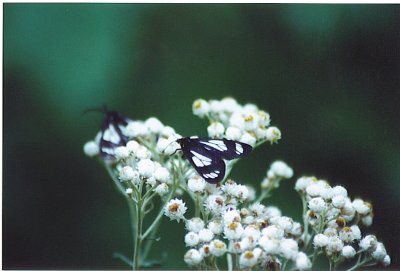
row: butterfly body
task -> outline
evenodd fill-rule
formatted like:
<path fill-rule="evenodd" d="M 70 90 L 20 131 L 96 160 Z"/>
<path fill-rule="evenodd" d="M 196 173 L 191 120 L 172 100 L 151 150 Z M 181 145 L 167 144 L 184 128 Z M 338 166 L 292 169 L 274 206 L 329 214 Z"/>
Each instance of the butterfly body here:
<path fill-rule="evenodd" d="M 186 137 L 177 140 L 185 157 L 202 177 L 209 183 L 216 183 L 224 179 L 226 169 L 224 160 L 231 160 L 245 156 L 251 152 L 252 148 L 250 145 L 236 141 L 225 139 L 197 138 L 193 138 Z"/>

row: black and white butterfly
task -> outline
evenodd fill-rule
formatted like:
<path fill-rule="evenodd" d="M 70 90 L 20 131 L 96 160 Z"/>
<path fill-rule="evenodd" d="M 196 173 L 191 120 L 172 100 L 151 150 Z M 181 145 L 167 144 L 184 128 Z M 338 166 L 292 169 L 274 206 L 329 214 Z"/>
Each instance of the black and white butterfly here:
<path fill-rule="evenodd" d="M 130 119 L 122 114 L 116 111 L 108 110 L 105 105 L 102 109 L 90 109 L 85 112 L 94 111 L 99 111 L 104 113 L 104 118 L 101 125 L 101 130 L 96 137 L 96 142 L 98 143 L 101 157 L 105 160 L 115 160 L 116 158 L 114 152 L 114 148 L 121 146 L 125 146 L 129 139 L 123 132 Z"/>
<path fill-rule="evenodd" d="M 230 160 L 242 157 L 247 155 L 251 152 L 252 148 L 250 145 L 233 140 L 223 139 L 201 138 L 185 137 L 177 140 L 185 157 L 202 177 L 209 183 L 217 183 L 224 179 L 225 173 L 225 164 L 224 160 Z"/>

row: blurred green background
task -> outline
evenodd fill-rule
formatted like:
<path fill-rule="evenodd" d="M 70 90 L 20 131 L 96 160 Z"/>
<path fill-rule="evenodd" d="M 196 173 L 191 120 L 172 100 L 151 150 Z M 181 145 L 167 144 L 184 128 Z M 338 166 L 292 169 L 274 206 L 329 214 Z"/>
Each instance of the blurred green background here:
<path fill-rule="evenodd" d="M 283 138 L 278 145 L 261 147 L 236 167 L 232 174 L 238 181 L 258 186 L 269 164 L 276 159 L 283 159 L 294 168 L 295 175 L 312 174 L 346 187 L 352 197 L 359 196 L 373 202 L 375 212 L 374 225 L 366 232 L 376 233 L 386 246 L 392 258 L 393 266 L 398 266 L 400 238 L 400 125 L 400 5 L 314 5 L 174 4 L 4 4 L 4 77 L 3 210 L 3 268 L 34 269 L 119 269 L 128 267 L 111 257 L 114 250 L 131 255 L 131 247 L 128 212 L 124 199 L 117 193 L 103 168 L 96 161 L 83 156 L 82 145 L 96 135 L 102 116 L 94 114 L 80 115 L 85 108 L 106 104 L 133 118 L 143 119 L 154 115 L 183 135 L 206 134 L 206 123 L 191 114 L 191 105 L 194 99 L 201 97 L 207 99 L 234 96 L 241 103 L 254 102 L 271 114 L 273 124 L 282 130 Z M 160 257 L 162 251 L 168 251 L 168 260 L 163 268 L 184 268 L 183 224 L 171 223 L 164 219 L 162 240 L 151 256 Z M 300 201 L 293 189 L 294 179 L 284 183 L 267 204 L 279 205 L 285 214 L 300 219 Z"/>

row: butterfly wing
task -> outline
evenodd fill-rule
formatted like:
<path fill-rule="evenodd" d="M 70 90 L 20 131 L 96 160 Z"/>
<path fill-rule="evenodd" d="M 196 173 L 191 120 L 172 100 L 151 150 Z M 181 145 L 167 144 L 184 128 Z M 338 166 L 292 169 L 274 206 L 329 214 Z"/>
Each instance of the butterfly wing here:
<path fill-rule="evenodd" d="M 230 160 L 242 157 L 247 155 L 251 152 L 252 148 L 251 146 L 245 143 L 240 142 L 232 140 L 224 139 L 214 139 L 200 138 L 195 140 L 201 146 L 208 151 L 213 153 L 217 155 L 226 160 Z"/>
<path fill-rule="evenodd" d="M 195 169 L 199 174 L 202 177 L 209 183 L 215 183 L 220 182 L 224 178 L 225 174 L 225 164 L 221 157 L 215 153 L 208 150 L 202 147 L 198 142 L 191 139 L 182 139 L 180 143 L 182 151 L 185 157 Z"/>
<path fill-rule="evenodd" d="M 114 149 L 119 146 L 125 146 L 128 141 L 128 137 L 124 135 L 123 130 L 128 123 L 129 119 L 120 113 L 115 111 L 106 111 L 104 119 L 101 128 L 101 132 L 99 141 L 100 153 L 104 160 L 115 160 Z"/>

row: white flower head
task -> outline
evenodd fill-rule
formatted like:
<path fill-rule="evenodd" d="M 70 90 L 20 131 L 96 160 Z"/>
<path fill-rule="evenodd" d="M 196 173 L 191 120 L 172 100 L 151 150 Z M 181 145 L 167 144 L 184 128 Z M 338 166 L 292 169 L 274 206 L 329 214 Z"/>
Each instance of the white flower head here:
<path fill-rule="evenodd" d="M 142 122 L 136 121 L 130 121 L 126 127 L 125 132 L 128 137 L 133 137 L 133 138 L 141 136 L 147 136 L 149 133 L 148 127 Z"/>
<path fill-rule="evenodd" d="M 203 257 L 199 251 L 195 249 L 190 249 L 184 256 L 184 260 L 187 264 L 192 266 L 193 265 L 198 265 L 203 259 Z"/>
<path fill-rule="evenodd" d="M 268 237 L 267 235 L 263 235 L 258 241 L 259 246 L 261 246 L 267 254 L 277 255 L 280 251 L 280 245 L 279 240 L 272 238 Z"/>
<path fill-rule="evenodd" d="M 171 219 L 169 220 L 177 220 L 179 223 L 180 219 L 183 219 L 184 217 L 185 212 L 186 214 L 187 208 L 182 200 L 178 199 L 172 199 L 165 205 L 164 210 L 164 215 L 165 215 Z"/>
<path fill-rule="evenodd" d="M 296 268 L 299 270 L 306 270 L 311 269 L 312 265 L 311 261 L 310 260 L 304 252 L 300 252 L 297 254 L 296 261 Z"/>
<path fill-rule="evenodd" d="M 272 171 L 273 171 L 275 176 L 287 179 L 291 178 L 293 175 L 293 171 L 285 162 L 281 161 L 274 161 L 276 162 L 272 163 L 271 167 L 270 167 Z"/>
<path fill-rule="evenodd" d="M 208 196 L 204 205 L 205 205 L 206 209 L 213 213 L 214 214 L 220 213 L 222 209 L 225 205 L 225 201 L 223 197 L 219 195 L 211 195 L 209 196 Z"/>
<path fill-rule="evenodd" d="M 348 245 L 347 245 L 343 247 L 341 253 L 342 256 L 348 259 L 354 258 L 355 254 L 356 256 L 356 252 L 355 250 L 352 246 Z"/>
<path fill-rule="evenodd" d="M 164 126 L 161 122 L 161 121 L 154 117 L 149 117 L 145 122 L 145 124 L 148 130 L 152 133 L 156 134 L 160 134 L 162 131 L 164 127 Z"/>
<path fill-rule="evenodd" d="M 375 260 L 379 261 L 383 261 L 385 256 L 387 255 L 386 250 L 383 244 L 384 243 L 379 242 L 378 241 L 374 250 L 371 254 L 371 255 Z"/>
<path fill-rule="evenodd" d="M 160 184 L 156 187 L 154 191 L 159 195 L 162 196 L 168 193 L 169 192 L 169 188 L 167 184 L 166 183 L 162 183 Z"/>
<path fill-rule="evenodd" d="M 274 239 L 279 240 L 283 238 L 284 236 L 284 229 L 277 225 L 271 225 L 269 226 L 268 226 L 262 230 L 262 235 L 265 236 L 270 239 Z"/>
<path fill-rule="evenodd" d="M 256 265 L 262 253 L 262 251 L 260 248 L 256 248 L 253 250 L 249 250 L 244 252 L 240 255 L 239 262 L 240 267 L 245 268 L 250 268 Z"/>
<path fill-rule="evenodd" d="M 332 188 L 333 192 L 333 196 L 339 196 L 339 195 L 344 197 L 347 198 L 348 196 L 347 190 L 344 187 L 340 186 L 336 186 Z"/>
<path fill-rule="evenodd" d="M 211 230 L 213 233 L 217 235 L 218 234 L 222 233 L 223 229 L 222 221 L 218 220 L 213 220 L 209 222 L 207 228 Z"/>
<path fill-rule="evenodd" d="M 186 246 L 190 246 L 191 247 L 195 246 L 199 243 L 200 239 L 198 234 L 193 232 L 188 232 L 185 236 L 185 242 Z"/>
<path fill-rule="evenodd" d="M 364 226 L 368 227 L 372 225 L 373 220 L 373 216 L 372 215 L 368 215 L 363 217 L 362 217 L 361 221 Z"/>
<path fill-rule="evenodd" d="M 215 138 L 219 138 L 223 136 L 225 129 L 224 125 L 222 123 L 218 122 L 214 122 L 210 124 L 207 129 L 208 135 L 210 137 Z"/>
<path fill-rule="evenodd" d="M 114 149 L 114 153 L 117 159 L 124 159 L 128 157 L 129 157 L 130 152 L 128 148 L 124 146 L 119 146 Z"/>
<path fill-rule="evenodd" d="M 330 253 L 330 254 L 334 253 L 339 252 L 342 250 L 344 245 L 342 239 L 341 241 L 337 235 L 329 237 L 328 244 L 326 247 L 328 254 Z"/>
<path fill-rule="evenodd" d="M 164 167 L 160 167 L 156 169 L 153 175 L 157 181 L 158 181 L 162 183 L 167 183 L 170 179 L 170 174 L 168 170 Z"/>
<path fill-rule="evenodd" d="M 327 246 L 329 242 L 329 237 L 323 234 L 318 234 L 314 236 L 313 243 L 315 247 L 319 247 L 320 248 Z"/>
<path fill-rule="evenodd" d="M 121 168 L 119 172 L 119 179 L 122 181 L 130 181 L 135 179 L 139 177 L 139 173 L 137 171 L 133 170 L 133 168 L 129 166 L 125 166 Z"/>
<path fill-rule="evenodd" d="M 226 129 L 225 133 L 225 137 L 230 140 L 236 140 L 236 141 L 240 140 L 240 139 L 242 135 L 242 131 L 238 128 L 234 126 L 230 126 Z"/>
<path fill-rule="evenodd" d="M 316 213 L 320 213 L 324 211 L 326 209 L 327 205 L 325 201 L 320 197 L 316 197 L 311 199 L 308 204 L 310 210 L 315 212 Z"/>
<path fill-rule="evenodd" d="M 371 206 L 365 202 L 361 199 L 356 199 L 352 201 L 353 206 L 357 212 L 358 213 L 362 215 L 367 215 L 371 210 Z"/>
<path fill-rule="evenodd" d="M 192 106 L 193 114 L 198 116 L 202 118 L 208 114 L 210 110 L 210 106 L 208 102 L 203 99 L 198 99 L 196 100 L 195 100 Z"/>
<path fill-rule="evenodd" d="M 86 143 L 85 144 L 83 148 L 85 154 L 90 157 L 93 157 L 99 154 L 99 148 L 98 144 L 94 141 L 90 141 Z"/>
<path fill-rule="evenodd" d="M 148 159 L 144 159 L 139 161 L 137 166 L 139 174 L 144 177 L 147 178 L 151 177 L 153 175 L 155 168 L 154 162 L 152 160 Z"/>
<path fill-rule="evenodd" d="M 345 197 L 342 195 L 337 195 L 332 198 L 332 204 L 334 207 L 339 209 L 344 207 L 346 203 L 346 197 Z"/>
<path fill-rule="evenodd" d="M 224 255 L 227 249 L 226 244 L 223 242 L 217 239 L 211 241 L 210 246 L 209 244 L 210 250 L 211 255 L 213 255 L 217 257 Z"/>
<path fill-rule="evenodd" d="M 241 221 L 241 217 L 239 212 L 236 210 L 227 210 L 223 215 L 223 220 L 225 224 L 227 224 L 233 222 L 239 222 Z"/>
<path fill-rule="evenodd" d="M 143 159 L 147 159 L 151 158 L 152 154 L 151 153 L 145 146 L 139 145 L 139 146 L 134 154 L 135 154 L 135 155 L 139 160 Z"/>
<path fill-rule="evenodd" d="M 133 191 L 132 188 L 127 188 L 125 191 L 125 192 L 127 195 L 131 195 Z"/>
<path fill-rule="evenodd" d="M 193 192 L 196 193 L 203 193 L 205 190 L 206 182 L 203 178 L 198 175 L 195 175 L 195 176 L 189 179 L 188 182 L 188 189 Z"/>
<path fill-rule="evenodd" d="M 239 141 L 243 143 L 245 143 L 252 146 L 253 147 L 254 147 L 256 142 L 256 138 L 254 136 L 247 132 L 244 132 Z"/>
<path fill-rule="evenodd" d="M 133 153 L 137 153 L 136 152 L 140 145 L 137 141 L 133 140 L 131 140 L 127 142 L 126 147 L 129 151 L 129 152 Z"/>
<path fill-rule="evenodd" d="M 287 259 L 290 259 L 295 260 L 297 256 L 298 252 L 298 245 L 296 241 L 292 239 L 283 239 L 280 243 L 280 252 L 283 257 Z"/>
<path fill-rule="evenodd" d="M 242 235 L 243 231 L 243 226 L 238 222 L 233 222 L 226 224 L 226 226 L 224 228 L 224 234 L 225 238 L 231 240 L 235 240 L 239 239 Z"/>
<path fill-rule="evenodd" d="M 310 185 L 316 181 L 316 178 L 314 177 L 300 177 L 296 182 L 295 186 L 295 190 L 299 192 L 304 192 L 307 188 Z"/>
<path fill-rule="evenodd" d="M 214 235 L 214 234 L 211 230 L 207 228 L 204 228 L 202 229 L 198 232 L 199 238 L 201 242 L 209 242 L 213 239 Z"/>
<path fill-rule="evenodd" d="M 382 262 L 384 266 L 389 266 L 391 263 L 391 259 L 389 255 L 387 255 L 383 258 Z"/>
<path fill-rule="evenodd" d="M 272 143 L 276 143 L 280 138 L 281 140 L 281 131 L 276 127 L 269 127 L 267 130 L 267 140 L 271 142 Z"/>
<path fill-rule="evenodd" d="M 343 227 L 339 232 L 339 237 L 342 241 L 346 243 L 350 243 L 354 241 L 356 238 L 353 232 L 351 227 Z"/>
<path fill-rule="evenodd" d="M 249 225 L 245 227 L 242 237 L 250 237 L 256 241 L 258 240 L 261 235 L 261 233 L 259 227 L 255 225 Z"/>
<path fill-rule="evenodd" d="M 190 231 L 197 233 L 204 228 L 205 224 L 203 220 L 202 219 L 198 217 L 195 217 L 191 219 L 186 221 L 186 228 L 189 232 Z"/>

